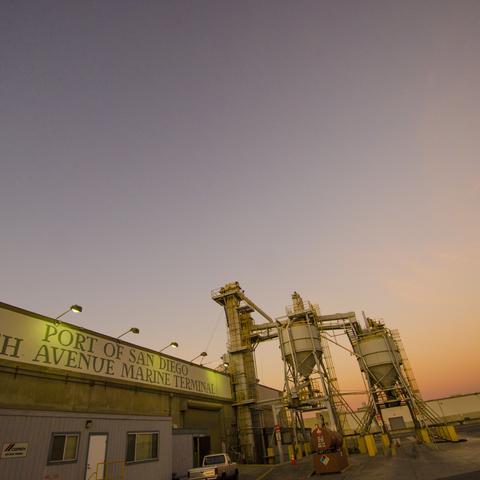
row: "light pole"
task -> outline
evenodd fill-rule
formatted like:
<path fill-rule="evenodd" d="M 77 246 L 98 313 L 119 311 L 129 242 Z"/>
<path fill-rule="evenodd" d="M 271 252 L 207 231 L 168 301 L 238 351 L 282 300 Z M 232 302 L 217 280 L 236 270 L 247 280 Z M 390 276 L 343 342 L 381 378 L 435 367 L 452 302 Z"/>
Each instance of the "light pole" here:
<path fill-rule="evenodd" d="M 135 327 L 131 327 L 131 328 L 117 337 L 116 338 L 118 339 L 129 333 L 138 334 L 140 333 L 140 331 L 139 329 Z"/>
<path fill-rule="evenodd" d="M 173 341 L 168 344 L 168 345 L 164 347 L 160 350 L 159 349 L 159 353 L 163 352 L 165 350 L 170 347 L 177 349 L 179 345 L 177 342 Z"/>
<path fill-rule="evenodd" d="M 80 313 L 83 311 L 83 307 L 79 305 L 75 304 L 75 305 L 70 306 L 67 310 L 55 318 L 55 325 L 57 325 L 60 323 L 59 319 L 71 311 L 75 313 Z"/>

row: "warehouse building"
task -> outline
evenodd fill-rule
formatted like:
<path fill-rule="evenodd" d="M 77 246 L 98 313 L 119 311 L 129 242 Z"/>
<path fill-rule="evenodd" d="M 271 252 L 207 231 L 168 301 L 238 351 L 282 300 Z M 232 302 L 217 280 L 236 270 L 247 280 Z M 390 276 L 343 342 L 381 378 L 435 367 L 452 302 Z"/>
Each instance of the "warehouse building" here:
<path fill-rule="evenodd" d="M 235 440 L 235 425 L 230 379 L 226 374 L 69 324 L 5 304 L 0 303 L 0 444 L 2 451 L 0 462 L 0 479 L 7 480 L 24 478 L 60 479 L 64 478 L 99 479 L 111 474 L 127 479 L 150 478 L 171 479 L 173 474 L 182 475 L 209 451 L 228 451 Z"/>

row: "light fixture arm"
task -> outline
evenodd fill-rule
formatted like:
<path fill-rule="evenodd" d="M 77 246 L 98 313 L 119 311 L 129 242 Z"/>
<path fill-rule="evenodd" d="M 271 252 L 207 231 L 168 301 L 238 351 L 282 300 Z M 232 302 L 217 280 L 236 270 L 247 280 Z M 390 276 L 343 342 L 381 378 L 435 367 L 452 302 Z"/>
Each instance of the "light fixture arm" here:
<path fill-rule="evenodd" d="M 55 320 L 58 320 L 65 315 L 71 311 L 71 310 L 69 307 L 67 310 L 55 318 Z"/>
<path fill-rule="evenodd" d="M 178 343 L 175 341 L 173 341 L 168 344 L 168 345 L 164 347 L 160 350 L 159 349 L 159 353 L 163 352 L 165 350 L 170 347 L 174 348 L 178 348 Z"/>
<path fill-rule="evenodd" d="M 190 362 L 192 362 L 197 359 L 197 358 L 202 357 L 202 359 L 208 355 L 207 352 L 204 351 L 202 352 L 191 360 Z"/>
<path fill-rule="evenodd" d="M 55 318 L 55 324 L 60 324 L 59 319 L 71 311 L 75 312 L 76 313 L 80 313 L 83 311 L 83 307 L 77 304 L 70 306 L 67 310 Z"/>
<path fill-rule="evenodd" d="M 132 333 L 136 334 L 140 333 L 140 331 L 139 329 L 135 327 L 131 327 L 131 328 L 117 337 L 115 338 L 119 339 L 125 335 L 131 332 Z"/>

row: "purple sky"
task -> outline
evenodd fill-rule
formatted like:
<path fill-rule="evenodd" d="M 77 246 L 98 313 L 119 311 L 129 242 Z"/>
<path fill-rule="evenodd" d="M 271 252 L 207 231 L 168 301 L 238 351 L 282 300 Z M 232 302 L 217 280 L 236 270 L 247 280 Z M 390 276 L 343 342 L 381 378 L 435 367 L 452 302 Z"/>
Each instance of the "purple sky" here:
<path fill-rule="evenodd" d="M 252 299 L 274 316 L 281 315 L 294 290 L 321 306 L 323 313 L 361 309 L 399 329 L 425 397 L 480 390 L 478 371 L 480 238 L 480 1 L 241 1 L 61 1 L 3 1 L 0 12 L 0 131 L 1 301 L 55 317 L 74 302 L 84 305 L 84 314 L 67 320 L 115 336 L 136 325 L 142 332 L 131 341 L 157 349 L 176 339 L 181 345 L 175 354 L 188 360 L 207 348 L 213 367 L 225 349 L 225 324 L 222 311 L 210 298 L 210 290 L 237 279 Z M 278 347 L 273 344 L 259 349 L 259 374 L 263 382 L 281 387 Z M 350 389 L 358 383 L 354 361 L 341 372 L 340 385 Z"/>

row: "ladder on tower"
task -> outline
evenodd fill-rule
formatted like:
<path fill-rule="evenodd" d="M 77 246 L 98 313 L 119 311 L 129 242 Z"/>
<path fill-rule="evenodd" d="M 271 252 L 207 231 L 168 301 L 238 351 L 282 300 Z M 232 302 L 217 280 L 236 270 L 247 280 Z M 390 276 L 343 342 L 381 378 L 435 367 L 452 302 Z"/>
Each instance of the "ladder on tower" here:
<path fill-rule="evenodd" d="M 417 399 L 422 399 L 421 394 L 415 377 L 410 363 L 408 358 L 402 341 L 398 330 L 395 329 L 390 330 L 393 339 L 397 347 L 401 357 L 402 361 L 402 367 L 405 374 L 406 379 L 413 393 Z"/>
<path fill-rule="evenodd" d="M 334 409 L 337 415 L 341 430 L 343 431 L 346 425 L 348 412 L 343 399 L 339 392 L 339 388 L 338 379 L 335 370 L 331 353 L 328 342 L 321 334 L 320 338 L 322 351 L 322 355 L 327 375 L 326 379 L 333 403 Z"/>

